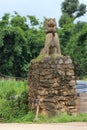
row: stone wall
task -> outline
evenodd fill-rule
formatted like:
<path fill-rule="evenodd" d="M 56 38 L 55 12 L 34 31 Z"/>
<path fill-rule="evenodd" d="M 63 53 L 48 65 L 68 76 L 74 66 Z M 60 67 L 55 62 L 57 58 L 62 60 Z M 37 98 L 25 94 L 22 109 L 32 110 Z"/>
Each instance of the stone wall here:
<path fill-rule="evenodd" d="M 49 56 L 50 57 L 45 57 L 39 60 L 36 60 L 38 59 L 32 61 L 30 66 L 29 69 L 28 79 L 29 89 L 29 95 L 28 99 L 29 103 L 29 108 L 31 108 L 35 109 L 35 103 L 38 104 L 39 102 L 39 112 L 45 115 L 51 116 L 49 115 L 55 115 L 60 112 L 67 112 L 68 114 L 77 113 L 77 103 L 76 88 L 75 84 L 76 84 L 75 80 L 74 71 L 74 66 L 73 66 L 71 58 L 68 56 L 59 56 L 54 58 Z"/>

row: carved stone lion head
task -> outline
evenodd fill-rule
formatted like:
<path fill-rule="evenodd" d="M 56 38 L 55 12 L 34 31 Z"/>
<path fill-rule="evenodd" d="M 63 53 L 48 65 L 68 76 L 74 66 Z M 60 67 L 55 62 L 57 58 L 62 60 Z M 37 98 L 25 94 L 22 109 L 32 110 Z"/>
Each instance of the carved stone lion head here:
<path fill-rule="evenodd" d="M 50 19 L 45 19 L 44 23 L 45 27 L 46 34 L 47 33 L 57 32 L 56 31 L 56 23 L 55 18 L 48 18 Z"/>

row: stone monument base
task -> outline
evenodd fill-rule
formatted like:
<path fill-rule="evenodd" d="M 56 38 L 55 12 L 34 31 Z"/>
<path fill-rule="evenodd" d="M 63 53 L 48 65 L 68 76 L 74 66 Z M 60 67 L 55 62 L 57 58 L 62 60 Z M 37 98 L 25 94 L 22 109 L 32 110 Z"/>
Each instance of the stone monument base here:
<path fill-rule="evenodd" d="M 28 79 L 29 91 L 28 102 L 29 100 L 29 108 L 35 110 L 37 105 L 38 106 L 39 106 L 38 112 L 48 116 L 53 116 L 61 112 L 65 112 L 71 115 L 73 114 L 77 114 L 77 105 L 76 87 L 76 83 L 74 73 L 74 67 L 71 58 L 68 56 L 52 56 L 54 57 L 48 56 L 50 57 L 44 57 L 40 59 L 38 57 L 36 60 L 32 60 L 29 69 Z"/>

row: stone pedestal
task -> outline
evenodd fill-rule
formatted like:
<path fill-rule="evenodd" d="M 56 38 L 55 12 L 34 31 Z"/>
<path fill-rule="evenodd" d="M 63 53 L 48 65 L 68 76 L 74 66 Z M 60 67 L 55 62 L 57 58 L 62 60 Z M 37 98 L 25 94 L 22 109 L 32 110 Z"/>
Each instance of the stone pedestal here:
<path fill-rule="evenodd" d="M 28 99 L 29 103 L 29 108 L 34 108 L 35 110 L 35 104 L 38 104 L 39 102 L 39 112 L 45 115 L 46 115 L 50 116 L 55 115 L 60 112 L 65 112 L 69 114 L 77 113 L 77 104 L 76 106 L 77 99 L 76 92 L 76 88 L 75 84 L 76 84 L 75 80 L 74 71 L 74 66 L 73 66 L 71 58 L 68 56 L 60 56 L 56 57 L 44 57 L 41 59 L 37 59 L 32 61 L 30 66 L 29 69 L 28 79 L 29 89 L 29 95 Z"/>

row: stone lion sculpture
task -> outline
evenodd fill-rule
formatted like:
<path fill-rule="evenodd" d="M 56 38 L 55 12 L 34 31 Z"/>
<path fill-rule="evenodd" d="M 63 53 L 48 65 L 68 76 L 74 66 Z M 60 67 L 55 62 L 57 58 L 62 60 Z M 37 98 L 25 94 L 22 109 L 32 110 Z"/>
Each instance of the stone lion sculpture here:
<path fill-rule="evenodd" d="M 44 25 L 45 27 L 46 36 L 45 45 L 41 52 L 41 54 L 46 55 L 58 54 L 61 55 L 60 45 L 58 35 L 56 31 L 56 27 L 57 29 L 56 24 L 55 18 L 48 18 L 50 19 L 45 19 Z"/>

